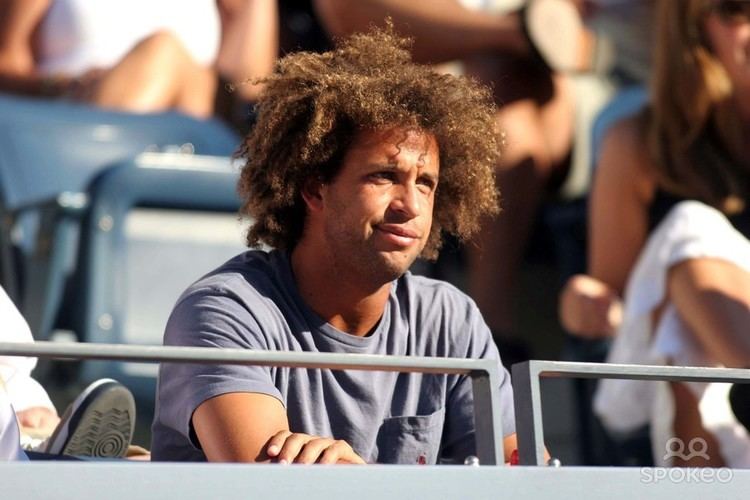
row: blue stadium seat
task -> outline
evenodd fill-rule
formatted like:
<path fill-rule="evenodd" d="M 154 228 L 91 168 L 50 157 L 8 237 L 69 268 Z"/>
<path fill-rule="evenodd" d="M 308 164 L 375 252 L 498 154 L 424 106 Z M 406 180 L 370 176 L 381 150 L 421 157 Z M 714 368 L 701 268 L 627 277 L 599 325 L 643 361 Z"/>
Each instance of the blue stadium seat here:
<path fill-rule="evenodd" d="M 239 137 L 219 121 L 198 120 L 173 112 L 142 115 L 104 110 L 84 104 L 0 95 L 0 262 L 2 266 L 2 284 L 19 304 L 37 338 L 47 338 L 58 313 L 67 277 L 75 271 L 78 235 L 81 218 L 88 212 L 89 187 L 96 176 L 116 164 L 146 151 L 188 149 L 200 154 L 229 156 L 239 145 Z"/>
<path fill-rule="evenodd" d="M 245 249 L 242 229 L 237 214 L 240 202 L 236 192 L 238 169 L 228 158 L 171 153 L 146 153 L 123 161 L 99 174 L 89 187 L 89 209 L 82 228 L 77 279 L 76 312 L 72 326 L 82 341 L 133 344 L 160 344 L 167 318 L 180 294 L 190 283 Z M 82 380 L 86 382 L 102 377 L 113 377 L 127 384 L 141 402 L 153 399 L 156 366 L 143 364 L 87 362 L 83 365 Z"/>

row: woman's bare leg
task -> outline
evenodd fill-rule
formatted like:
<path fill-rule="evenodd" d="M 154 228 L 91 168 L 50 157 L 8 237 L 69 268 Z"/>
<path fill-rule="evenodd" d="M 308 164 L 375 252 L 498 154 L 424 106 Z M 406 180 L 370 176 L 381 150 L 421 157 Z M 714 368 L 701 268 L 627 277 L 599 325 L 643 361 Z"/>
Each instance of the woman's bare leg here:
<path fill-rule="evenodd" d="M 104 107 L 139 112 L 155 112 L 173 109 L 198 117 L 207 117 L 212 114 L 216 82 L 215 75 L 211 69 L 202 67 L 194 62 L 183 46 L 175 36 L 168 32 L 158 32 L 143 40 L 135 47 L 114 67 L 106 71 L 92 91 L 90 102 Z"/>
<path fill-rule="evenodd" d="M 750 273 L 727 261 L 707 258 L 700 258 L 685 261 L 673 267 L 668 276 L 668 298 L 675 306 L 679 315 L 705 353 L 715 361 L 729 367 L 750 367 L 750 333 L 746 330 L 750 320 Z M 721 456 L 718 442 L 712 434 L 704 428 L 698 408 L 698 401 L 690 390 L 683 384 L 672 382 L 671 387 L 675 403 L 674 434 L 686 444 L 697 437 L 707 442 L 709 461 L 699 457 L 693 457 L 687 461 L 677 459 L 675 465 L 682 466 L 721 467 L 725 465 Z"/>
<path fill-rule="evenodd" d="M 262 85 L 250 83 L 250 80 L 267 76 L 271 74 L 278 55 L 279 35 L 278 7 L 276 1 L 260 0 L 219 0 L 223 36 L 215 68 L 223 77 L 236 86 L 239 97 L 249 102 L 257 102 L 263 89 Z"/>
<path fill-rule="evenodd" d="M 385 18 L 390 18 L 398 32 L 414 38 L 412 53 L 416 61 L 430 63 L 440 63 L 465 57 L 483 51 L 503 51 L 522 56 L 531 56 L 531 49 L 522 29 L 519 13 L 509 13 L 505 15 L 495 15 L 464 7 L 459 0 L 361 0 L 354 2 L 347 0 L 315 0 L 313 4 L 325 28 L 331 35 L 341 37 L 357 31 L 366 32 L 372 24 L 383 25 Z"/>
<path fill-rule="evenodd" d="M 703 425 L 699 409 L 699 401 L 691 390 L 684 383 L 672 382 L 670 386 L 675 406 L 675 418 L 672 426 L 674 435 L 689 451 L 690 443 L 695 443 L 697 438 L 704 441 L 706 446 L 699 445 L 701 450 L 705 449 L 705 453 L 701 454 L 685 453 L 683 457 L 677 456 L 673 458 L 673 465 L 679 467 L 724 467 L 725 465 L 717 439 Z M 664 452 L 670 451 L 665 448 Z"/>
<path fill-rule="evenodd" d="M 551 75 L 543 69 L 521 61 L 507 63 L 496 59 L 488 62 L 486 58 L 482 61 L 473 60 L 466 68 L 484 81 L 494 82 L 495 97 L 500 107 L 497 116 L 498 128 L 505 133 L 507 143 L 497 169 L 497 181 L 501 196 L 502 214 L 485 223 L 479 237 L 468 245 L 469 269 L 469 291 L 478 304 L 490 328 L 499 335 L 512 333 L 516 327 L 513 316 L 514 304 L 517 292 L 518 272 L 532 225 L 550 179 L 554 173 L 566 168 L 573 136 L 573 115 L 572 94 L 566 77 Z"/>

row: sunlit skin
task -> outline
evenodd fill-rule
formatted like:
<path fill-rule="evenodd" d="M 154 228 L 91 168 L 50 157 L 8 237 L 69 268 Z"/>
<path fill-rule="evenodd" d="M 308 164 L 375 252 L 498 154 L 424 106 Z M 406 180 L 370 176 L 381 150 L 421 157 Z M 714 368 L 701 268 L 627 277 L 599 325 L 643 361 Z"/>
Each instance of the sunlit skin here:
<path fill-rule="evenodd" d="M 309 181 L 302 192 L 307 206 L 307 217 L 304 234 L 292 253 L 292 265 L 299 288 L 307 303 L 323 318 L 337 328 L 356 335 L 366 335 L 380 319 L 393 280 L 405 273 L 424 248 L 430 233 L 435 195 L 439 176 L 439 148 L 434 136 L 421 130 L 399 127 L 382 130 L 359 132 L 343 160 L 339 173 L 329 182 Z"/>
<path fill-rule="evenodd" d="M 731 19 L 724 19 L 714 12 L 706 17 L 703 28 L 712 52 L 725 68 L 734 88 L 733 96 L 743 116 L 750 118 L 750 23 L 743 18 Z"/>

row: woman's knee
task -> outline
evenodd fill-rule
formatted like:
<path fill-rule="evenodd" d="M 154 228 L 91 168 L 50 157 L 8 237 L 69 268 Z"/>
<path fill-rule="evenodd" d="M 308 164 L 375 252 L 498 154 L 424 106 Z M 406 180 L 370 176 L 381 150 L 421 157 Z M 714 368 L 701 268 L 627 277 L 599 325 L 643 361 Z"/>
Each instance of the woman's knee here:
<path fill-rule="evenodd" d="M 178 65 L 183 66 L 196 64 L 190 56 L 185 46 L 179 38 L 172 32 L 168 30 L 161 30 L 151 34 L 139 42 L 132 52 L 148 59 L 153 62 L 157 62 L 163 65 Z"/>
<path fill-rule="evenodd" d="M 746 328 L 750 318 L 750 272 L 728 261 L 721 259 L 700 257 L 686 260 L 673 266 L 668 273 L 668 298 L 675 306 L 678 314 L 706 354 L 716 362 L 732 367 L 747 367 L 750 363 L 750 340 Z"/>
<path fill-rule="evenodd" d="M 552 151 L 548 148 L 536 104 L 530 101 L 519 101 L 499 109 L 496 115 L 496 124 L 503 138 L 503 149 L 501 159 L 498 165 L 498 174 L 503 175 L 515 172 L 520 169 L 527 170 L 536 177 L 543 178 L 548 178 L 554 169 L 555 159 Z"/>

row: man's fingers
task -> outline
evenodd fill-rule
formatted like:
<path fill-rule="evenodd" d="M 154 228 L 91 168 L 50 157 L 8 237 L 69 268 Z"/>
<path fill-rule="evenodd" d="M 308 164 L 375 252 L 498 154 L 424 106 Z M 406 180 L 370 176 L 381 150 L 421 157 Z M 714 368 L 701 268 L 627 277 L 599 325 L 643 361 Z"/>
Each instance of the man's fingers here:
<path fill-rule="evenodd" d="M 366 464 L 364 460 L 354 452 L 351 446 L 345 441 L 319 437 L 301 433 L 295 433 L 285 430 L 277 433 L 268 441 L 266 448 L 266 454 L 277 462 L 283 464 L 295 463 L 304 464 L 312 464 L 316 463 L 327 464 L 345 463 L 352 464 Z"/>
<path fill-rule="evenodd" d="M 324 450 L 318 462 L 321 464 L 364 464 L 366 463 L 360 456 L 356 454 L 348 443 L 342 440 L 337 440 Z"/>
<path fill-rule="evenodd" d="M 345 444 L 348 448 L 339 458 L 337 463 L 342 464 L 348 464 L 365 465 L 367 462 L 360 456 L 346 443 Z"/>
<path fill-rule="evenodd" d="M 295 462 L 303 447 L 310 441 L 317 438 L 306 434 L 294 433 L 287 437 L 281 449 L 276 457 L 279 463 L 286 463 L 286 464 Z"/>
<path fill-rule="evenodd" d="M 334 446 L 335 442 L 333 439 L 325 438 L 316 438 L 318 439 L 313 439 L 304 444 L 304 445 L 300 452 L 295 459 L 295 463 L 306 464 L 311 464 L 316 463 L 323 454 Z"/>
<path fill-rule="evenodd" d="M 287 438 L 293 434 L 287 430 L 282 430 L 275 434 L 268 442 L 266 448 L 266 454 L 272 458 L 277 456 L 281 450 Z"/>

